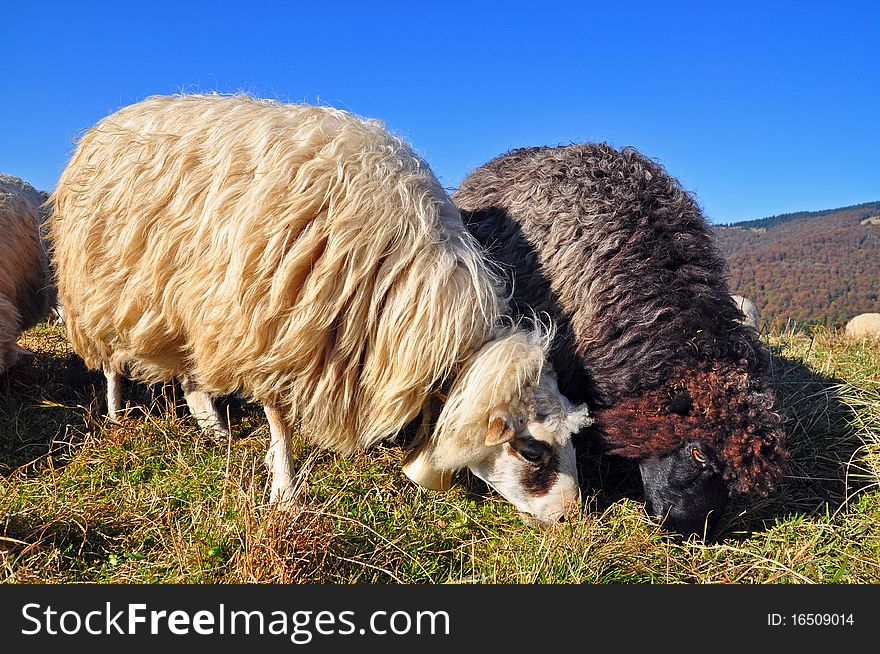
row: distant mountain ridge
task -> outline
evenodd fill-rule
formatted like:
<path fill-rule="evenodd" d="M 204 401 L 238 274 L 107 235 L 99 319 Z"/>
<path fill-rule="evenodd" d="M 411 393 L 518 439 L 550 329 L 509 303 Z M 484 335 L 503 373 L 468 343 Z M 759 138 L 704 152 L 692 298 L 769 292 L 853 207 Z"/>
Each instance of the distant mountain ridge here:
<path fill-rule="evenodd" d="M 761 313 L 762 322 L 771 327 L 783 326 L 792 322 L 804 325 L 817 324 L 840 326 L 855 314 L 866 312 L 880 312 L 880 200 L 828 210 L 798 212 L 722 225 L 713 225 L 719 245 L 727 260 L 730 272 L 729 282 L 732 292 L 748 297 L 753 300 Z"/>
<path fill-rule="evenodd" d="M 880 200 L 876 201 L 832 209 L 813 211 L 805 211 L 775 215 L 758 219 L 748 220 L 725 224 L 721 223 L 714 225 L 718 227 L 767 228 L 792 221 L 809 218 L 818 218 L 842 212 L 865 212 L 865 218 L 880 214 Z"/>

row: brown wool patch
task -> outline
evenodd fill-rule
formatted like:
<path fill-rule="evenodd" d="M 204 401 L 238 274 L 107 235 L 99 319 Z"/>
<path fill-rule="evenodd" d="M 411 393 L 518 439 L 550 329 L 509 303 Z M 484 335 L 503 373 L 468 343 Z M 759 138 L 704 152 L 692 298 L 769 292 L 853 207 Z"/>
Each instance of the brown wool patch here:
<path fill-rule="evenodd" d="M 611 453 L 635 460 L 669 453 L 688 440 L 710 443 L 718 453 L 724 467 L 723 476 L 732 493 L 766 495 L 783 474 L 787 454 L 783 447 L 782 421 L 775 403 L 775 397 L 764 380 L 751 377 L 745 368 L 729 364 L 705 364 L 698 368 L 676 372 L 667 384 L 636 397 L 622 398 L 610 408 L 597 412 L 595 423 Z M 691 395 L 693 406 L 685 415 L 672 414 L 668 408 L 672 399 L 684 391 Z"/>
<path fill-rule="evenodd" d="M 521 482 L 524 488 L 531 494 L 535 496 L 542 496 L 548 493 L 555 483 L 558 477 L 558 457 L 554 448 L 551 452 L 547 463 L 536 468 L 527 469 L 523 474 Z"/>

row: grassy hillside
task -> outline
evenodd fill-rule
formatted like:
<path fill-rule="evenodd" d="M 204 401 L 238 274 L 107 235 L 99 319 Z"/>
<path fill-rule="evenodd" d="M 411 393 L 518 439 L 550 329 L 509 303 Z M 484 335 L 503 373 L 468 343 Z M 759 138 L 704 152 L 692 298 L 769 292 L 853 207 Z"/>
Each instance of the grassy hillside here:
<path fill-rule="evenodd" d="M 8 582 L 377 582 L 381 583 L 620 582 L 880 583 L 880 344 L 848 343 L 827 329 L 810 336 L 794 332 L 771 337 L 775 383 L 787 410 L 786 429 L 793 460 L 786 480 L 770 498 L 750 507 L 732 507 L 724 518 L 725 536 L 716 542 L 678 542 L 646 519 L 639 497 L 622 498 L 619 487 L 595 491 L 597 467 L 590 464 L 586 508 L 578 519 L 553 529 L 533 530 L 523 525 L 512 508 L 475 479 L 462 474 L 452 492 L 434 493 L 418 489 L 400 474 L 401 450 L 393 444 L 347 459 L 297 444 L 296 457 L 307 472 L 298 513 L 278 513 L 267 506 L 266 474 L 261 461 L 269 436 L 259 408 L 228 403 L 236 438 L 216 444 L 201 436 L 186 413 L 177 410 L 174 388 L 126 387 L 126 397 L 141 404 L 119 426 L 101 418 L 103 385 L 100 376 L 84 371 L 58 327 L 42 324 L 22 339 L 37 355 L 0 380 L 0 580 Z"/>
<path fill-rule="evenodd" d="M 840 326 L 859 313 L 880 311 L 880 203 L 869 203 L 835 210 L 791 214 L 715 228 L 719 244 L 727 259 L 731 274 L 730 283 L 732 291 L 753 299 L 767 325 L 779 328 L 791 322 L 806 325 Z"/>

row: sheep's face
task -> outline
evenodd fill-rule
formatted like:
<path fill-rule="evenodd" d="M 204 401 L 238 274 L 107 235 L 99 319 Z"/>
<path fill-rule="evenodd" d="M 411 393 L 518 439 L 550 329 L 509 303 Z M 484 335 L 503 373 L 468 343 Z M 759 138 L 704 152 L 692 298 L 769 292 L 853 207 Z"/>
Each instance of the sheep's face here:
<path fill-rule="evenodd" d="M 577 507 L 579 499 L 579 488 L 572 434 L 591 423 L 586 405 L 575 407 L 560 393 L 553 378 L 545 373 L 538 386 L 519 402 L 493 407 L 488 416 L 485 440 L 485 456 L 479 461 L 468 466 L 471 471 L 518 508 L 527 524 L 549 524 L 562 521 L 569 512 Z"/>
<path fill-rule="evenodd" d="M 706 442 L 689 440 L 679 448 L 665 455 L 642 460 L 639 465 L 645 494 L 647 513 L 660 521 L 669 529 L 685 535 L 698 534 L 705 536 L 712 532 L 727 503 L 728 493 L 722 477 L 722 466 L 712 446 Z"/>
<path fill-rule="evenodd" d="M 647 392 L 638 397 L 622 398 L 611 407 L 597 412 L 596 419 L 602 438 L 611 452 L 639 462 L 648 513 L 663 520 L 666 527 L 685 535 L 709 533 L 725 508 L 730 495 L 766 496 L 782 476 L 787 455 L 783 447 L 783 430 L 774 395 L 764 377 L 751 375 L 744 364 L 716 363 L 678 372 L 665 387 Z"/>
<path fill-rule="evenodd" d="M 432 428 L 425 428 L 402 464 L 404 473 L 423 488 L 445 490 L 451 487 L 453 471 L 467 468 L 513 504 L 530 524 L 548 524 L 561 521 L 578 502 L 579 488 L 572 434 L 593 423 L 586 405 L 573 406 L 559 390 L 552 368 L 546 361 L 544 344 L 530 341 L 519 332 L 488 345 L 458 378 L 452 387 Z"/>

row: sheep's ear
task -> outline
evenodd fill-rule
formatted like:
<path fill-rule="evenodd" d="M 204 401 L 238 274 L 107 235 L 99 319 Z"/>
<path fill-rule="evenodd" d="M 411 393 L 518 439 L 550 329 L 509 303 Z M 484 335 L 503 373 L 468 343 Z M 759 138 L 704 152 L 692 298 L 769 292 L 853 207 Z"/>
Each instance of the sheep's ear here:
<path fill-rule="evenodd" d="M 434 455 L 426 442 L 409 453 L 403 462 L 402 469 L 404 473 L 408 478 L 424 488 L 431 490 L 446 491 L 452 487 L 452 480 L 453 472 L 449 470 L 441 470 L 436 465 Z"/>
<path fill-rule="evenodd" d="M 582 429 L 589 426 L 593 423 L 593 419 L 590 415 L 587 404 L 585 403 L 570 408 L 566 416 L 565 423 L 570 433 L 574 434 L 578 433 Z"/>
<path fill-rule="evenodd" d="M 512 419 L 507 405 L 500 405 L 490 410 L 488 429 L 484 444 L 489 447 L 500 445 L 510 441 L 515 435 L 515 431 L 512 426 Z"/>

